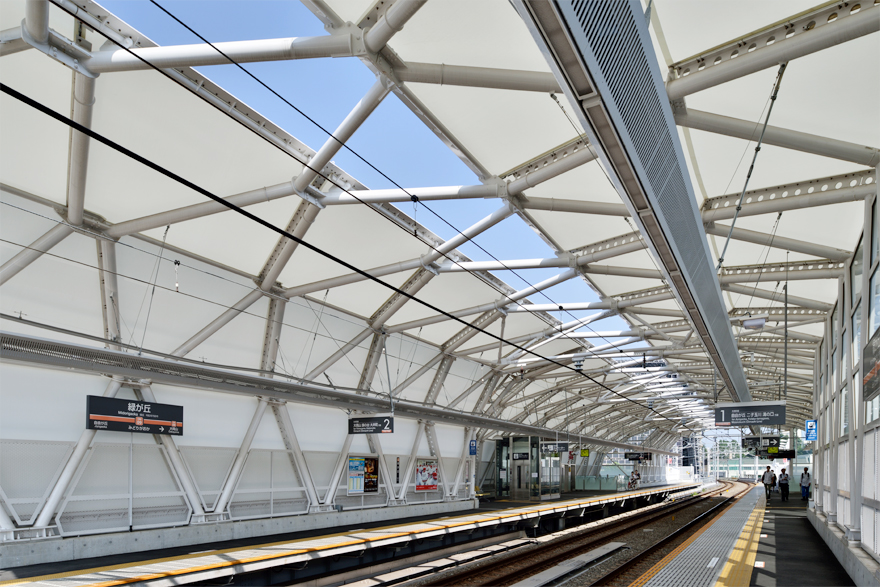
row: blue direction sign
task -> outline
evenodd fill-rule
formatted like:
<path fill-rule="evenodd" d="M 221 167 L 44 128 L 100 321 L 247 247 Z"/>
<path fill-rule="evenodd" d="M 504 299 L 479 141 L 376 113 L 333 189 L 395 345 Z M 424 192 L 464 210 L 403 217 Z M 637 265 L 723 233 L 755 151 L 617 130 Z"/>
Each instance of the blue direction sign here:
<path fill-rule="evenodd" d="M 469 454 L 472 456 L 476 456 L 477 452 L 477 444 L 476 440 L 470 440 L 469 447 Z"/>
<path fill-rule="evenodd" d="M 805 441 L 818 441 L 817 420 L 806 420 L 805 425 Z"/>

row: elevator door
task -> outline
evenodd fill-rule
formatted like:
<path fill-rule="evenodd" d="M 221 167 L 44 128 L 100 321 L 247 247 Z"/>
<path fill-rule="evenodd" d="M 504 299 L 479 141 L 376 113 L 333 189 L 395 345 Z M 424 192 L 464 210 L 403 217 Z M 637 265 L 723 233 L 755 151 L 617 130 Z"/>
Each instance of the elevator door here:
<path fill-rule="evenodd" d="M 511 484 L 511 499 L 517 501 L 529 501 L 529 493 L 530 469 L 528 460 L 519 460 L 514 462 L 514 466 L 513 471 L 514 475 Z"/>

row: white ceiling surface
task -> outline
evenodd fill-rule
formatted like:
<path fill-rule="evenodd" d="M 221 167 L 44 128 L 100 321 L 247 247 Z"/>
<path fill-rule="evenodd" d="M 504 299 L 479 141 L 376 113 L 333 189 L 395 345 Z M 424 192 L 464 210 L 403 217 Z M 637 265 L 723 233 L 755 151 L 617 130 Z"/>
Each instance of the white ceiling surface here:
<path fill-rule="evenodd" d="M 222 197 L 287 181 L 303 169 L 298 162 L 155 71 L 104 74 L 97 80 L 93 128 Z M 410 89 L 491 174 L 500 174 L 577 137 L 580 132 L 547 94 L 410 83 Z M 874 34 L 790 63 L 770 124 L 872 146 L 880 146 L 880 111 L 876 107 L 880 78 L 877 68 L 865 66 L 865 57 L 880 54 L 880 35 Z M 549 72 L 549 67 L 515 10 L 507 0 L 430 0 L 388 44 L 405 61 Z M 68 128 L 5 96 L 0 96 L 3 125 L 0 140 L 2 182 L 63 205 L 66 191 Z M 114 223 L 204 201 L 203 197 L 93 141 L 85 208 Z M 811 7 L 811 2 L 713 2 L 657 0 L 653 3 L 675 61 Z M 355 204 L 322 209 L 305 240 L 363 270 L 426 254 L 426 246 L 373 211 Z M 167 233 L 168 243 L 250 274 L 258 275 L 279 236 L 230 211 L 173 225 Z M 33 50 L 1 58 L 0 72 L 3 82 L 60 112 L 70 113 L 71 71 Z M 783 213 L 775 235 L 854 250 L 862 222 L 862 203 L 852 203 Z M 695 155 L 709 197 L 740 192 L 755 145 L 718 135 L 691 130 Z M 688 107 L 757 122 L 767 101 L 775 75 L 772 68 L 686 97 Z M 769 146 L 761 150 L 749 188 L 753 189 L 860 170 L 860 165 Z M 620 217 L 529 210 L 541 229 L 565 251 L 631 232 L 633 227 Z M 613 203 L 621 202 L 599 164 L 595 161 L 528 190 L 524 196 Z M 451 311 L 498 300 L 499 292 L 471 274 L 450 272 L 434 278 L 416 296 L 444 310 Z M 380 285 L 364 282 L 329 290 L 326 303 L 363 318 L 369 318 L 393 292 Z M 351 272 L 347 269 L 299 246 L 278 280 L 288 288 Z M 726 255 L 726 266 L 806 260 L 806 256 L 733 240 Z M 588 278 L 603 295 L 614 295 L 663 286 L 659 280 L 590 274 Z M 301 200 L 295 196 L 248 207 L 251 212 L 283 229 Z M 789 294 L 833 303 L 837 296 L 836 280 L 791 281 Z M 510 314 L 505 325 L 505 339 L 548 328 L 547 321 L 526 314 Z M 462 329 L 462 324 L 450 320 L 409 333 L 438 346 Z M 647 250 L 603 260 L 600 265 L 657 269 Z M 387 323 L 392 326 L 433 315 L 433 311 L 411 300 Z M 0 1 L 0 30 L 19 25 L 23 16 L 23 3 Z M 356 21 L 373 3 L 336 0 L 328 3 L 346 20 Z M 776 214 L 740 218 L 737 227 L 770 234 Z M 232 362 L 235 353 L 219 350 L 225 344 L 236 350 L 242 341 L 222 332 L 207 344 Z M 724 297 L 739 308 L 780 305 L 767 300 L 732 293 Z M 51 27 L 71 37 L 74 21 L 53 6 Z M 569 352 L 575 343 L 562 341 L 542 346 L 539 353 Z M 461 348 L 471 348 L 496 341 L 481 333 Z M 381 278 L 399 287 L 412 273 L 403 272 Z M 517 218 L 504 224 L 512 232 L 533 230 Z M 528 257 L 553 257 L 550 246 L 542 246 Z M 822 325 L 795 327 L 801 332 L 822 335 Z M 220 311 L 211 307 L 197 311 L 207 322 Z M 653 308 L 678 309 L 674 301 L 644 304 Z M 676 318 L 645 315 L 647 323 L 668 322 Z M 162 240 L 166 229 L 158 227 L 144 234 Z M 757 288 L 782 291 L 776 282 L 761 282 Z M 98 48 L 104 39 L 90 31 L 89 40 Z M 510 258 L 503 249 L 488 251 L 500 260 Z M 157 320 L 174 320 L 164 314 L 157 297 Z M 570 105 L 560 98 L 572 121 L 579 125 Z M 713 236 L 716 256 L 725 239 Z M 246 329 L 261 338 L 255 319 Z M 534 283 L 541 281 L 526 270 L 518 272 Z M 339 347 L 325 340 L 321 348 L 331 352 Z M 22 242 L 43 234 L 35 227 Z M 3 261 L 16 251 L 7 246 L 3 248 Z M 546 303 L 542 295 L 531 295 L 532 303 Z M 500 320 L 487 330 L 499 336 Z M 588 360 L 585 369 L 602 365 Z M 529 393 L 545 385 L 539 380 Z M 311 296 L 323 300 L 324 290 Z"/>

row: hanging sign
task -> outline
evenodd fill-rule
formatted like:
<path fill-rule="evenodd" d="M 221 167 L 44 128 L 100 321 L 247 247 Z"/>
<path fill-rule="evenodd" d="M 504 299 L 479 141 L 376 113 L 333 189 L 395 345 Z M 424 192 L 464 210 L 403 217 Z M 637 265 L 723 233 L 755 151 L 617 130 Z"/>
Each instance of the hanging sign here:
<path fill-rule="evenodd" d="M 582 448 L 581 450 L 580 448 L 580 456 L 583 457 L 588 457 L 590 456 L 590 452 L 589 449 Z"/>
<path fill-rule="evenodd" d="M 87 429 L 171 435 L 182 436 L 183 418 L 183 407 L 172 405 L 97 396 L 87 396 Z"/>
<path fill-rule="evenodd" d="M 387 433 L 393 433 L 394 419 L 389 416 L 377 416 L 373 417 L 353 418 L 348 419 L 349 425 L 348 434 L 364 434 Z"/>
<path fill-rule="evenodd" d="M 783 450 L 772 447 L 758 452 L 758 457 L 764 459 L 772 459 L 779 458 L 792 459 L 796 458 L 796 450 Z"/>
<path fill-rule="evenodd" d="M 475 440 L 470 440 L 469 445 L 469 455 L 472 456 L 476 456 L 477 452 L 477 441 Z"/>
<path fill-rule="evenodd" d="M 817 420 L 805 420 L 805 440 L 809 442 L 810 441 L 818 441 Z"/>
<path fill-rule="evenodd" d="M 418 459 L 415 473 L 416 477 L 416 491 L 436 491 L 438 488 L 439 469 L 437 460 L 429 459 Z"/>
<path fill-rule="evenodd" d="M 541 442 L 541 453 L 556 453 L 567 452 L 569 449 L 569 442 Z"/>
<path fill-rule="evenodd" d="M 640 461 L 645 460 L 649 461 L 652 460 L 652 453 L 648 452 L 626 452 L 623 457 L 627 460 L 636 461 L 636 460 Z"/>
<path fill-rule="evenodd" d="M 880 395 L 880 328 L 872 335 L 862 353 L 862 371 L 864 374 L 862 385 L 862 401 L 867 402 Z"/>
<path fill-rule="evenodd" d="M 779 402 L 754 402 L 720 403 L 715 405 L 715 426 L 731 426 L 738 427 L 754 425 L 784 425 L 786 420 L 785 401 Z"/>

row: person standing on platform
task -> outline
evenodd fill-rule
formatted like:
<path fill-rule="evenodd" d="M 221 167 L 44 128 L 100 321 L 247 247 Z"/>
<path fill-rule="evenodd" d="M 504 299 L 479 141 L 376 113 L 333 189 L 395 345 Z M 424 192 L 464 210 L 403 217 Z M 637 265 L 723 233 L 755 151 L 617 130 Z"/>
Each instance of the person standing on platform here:
<path fill-rule="evenodd" d="M 778 480 L 780 491 L 782 501 L 789 501 L 789 484 L 790 476 L 786 473 L 786 469 L 784 467 L 779 476 Z"/>
<path fill-rule="evenodd" d="M 773 485 L 773 479 L 774 475 L 771 470 L 770 466 L 767 466 L 765 471 L 762 476 L 761 480 L 765 487 L 766 497 L 767 501 L 769 501 L 771 497 L 771 492 Z"/>
<path fill-rule="evenodd" d="M 802 495 L 802 500 L 805 501 L 809 499 L 809 493 L 811 482 L 811 477 L 808 471 L 808 467 L 805 467 L 801 477 L 800 483 Z"/>

